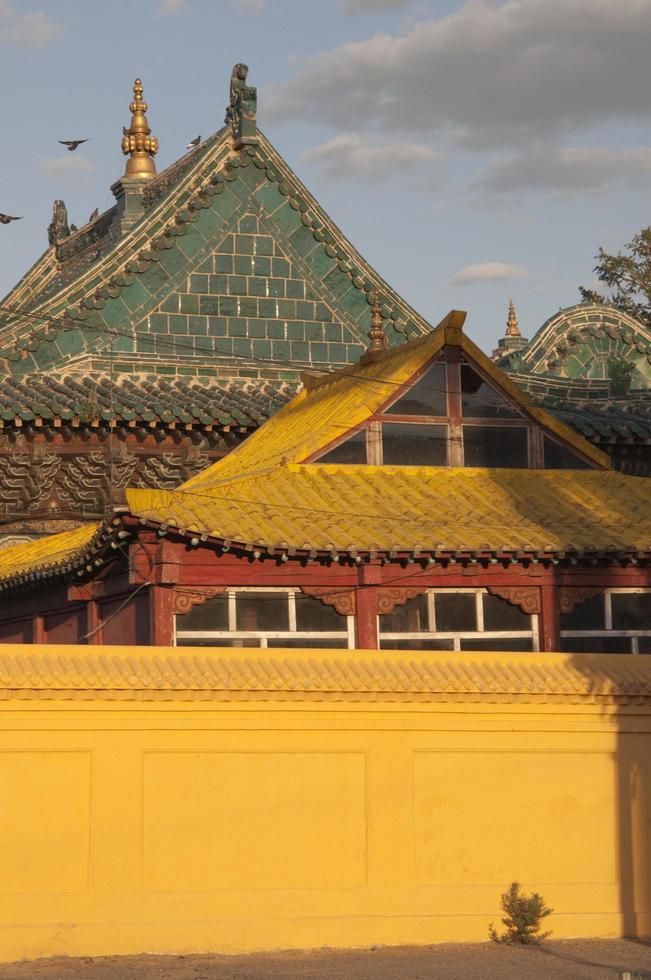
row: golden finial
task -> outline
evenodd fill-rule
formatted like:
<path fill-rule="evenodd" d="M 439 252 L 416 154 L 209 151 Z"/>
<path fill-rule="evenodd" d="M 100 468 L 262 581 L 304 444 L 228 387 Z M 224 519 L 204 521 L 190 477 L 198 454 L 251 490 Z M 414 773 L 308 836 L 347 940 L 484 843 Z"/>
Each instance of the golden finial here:
<path fill-rule="evenodd" d="M 367 335 L 371 342 L 367 349 L 367 353 L 387 350 L 388 346 L 388 339 L 384 330 L 384 323 L 381 311 L 381 306 L 378 294 L 376 291 L 373 295 L 373 300 L 371 322 L 371 328 Z"/>
<path fill-rule="evenodd" d="M 508 316 L 507 321 L 506 336 L 515 337 L 519 337 L 521 336 L 513 301 L 511 298 L 509 301 Z"/>
<path fill-rule="evenodd" d="M 147 104 L 143 99 L 143 86 L 140 79 L 136 79 L 133 86 L 134 98 L 129 107 L 132 114 L 131 124 L 128 130 L 123 128 L 122 150 L 125 155 L 129 155 L 124 176 L 132 178 L 149 179 L 157 175 L 153 157 L 158 151 L 159 146 L 157 138 L 150 136 L 151 132 L 145 114 L 148 108 Z"/>

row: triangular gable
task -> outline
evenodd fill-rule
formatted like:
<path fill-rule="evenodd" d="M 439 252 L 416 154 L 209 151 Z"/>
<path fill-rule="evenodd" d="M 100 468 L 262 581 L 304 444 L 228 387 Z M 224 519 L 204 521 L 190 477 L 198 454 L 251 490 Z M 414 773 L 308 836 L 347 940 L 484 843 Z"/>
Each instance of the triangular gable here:
<path fill-rule="evenodd" d="M 81 271 L 74 276 L 50 275 L 54 251 L 50 249 L 27 279 L 8 296 L 3 305 L 30 310 L 24 318 L 0 312 L 0 354 L 8 373 L 19 376 L 61 367 L 100 370 L 109 362 L 108 348 L 119 357 L 120 371 L 142 369 L 143 362 L 175 365 L 179 358 L 219 366 L 222 376 L 286 374 L 299 369 L 349 363 L 357 358 L 366 345 L 372 295 L 379 293 L 391 344 L 427 331 L 430 327 L 359 255 L 260 132 L 256 144 L 235 151 L 225 130 L 205 143 L 198 154 L 189 156 L 177 178 L 174 168 L 155 179 L 146 191 L 146 214 L 134 227 L 88 265 L 86 238 L 93 230 L 82 230 L 64 241 L 67 269 L 75 268 L 74 248 L 79 241 Z M 35 282 L 46 266 L 50 274 L 40 293 Z M 109 212 L 94 223 L 101 226 Z"/>
<path fill-rule="evenodd" d="M 453 310 L 430 335 L 388 351 L 378 358 L 351 366 L 317 379 L 309 379 L 309 386 L 229 455 L 183 485 L 183 489 L 209 488 L 292 463 L 308 463 L 314 461 L 376 418 L 410 390 L 414 379 L 449 347 L 469 366 L 476 368 L 513 410 L 540 428 L 541 433 L 599 468 L 610 469 L 610 458 L 535 404 L 508 379 L 461 330 L 466 314 Z"/>

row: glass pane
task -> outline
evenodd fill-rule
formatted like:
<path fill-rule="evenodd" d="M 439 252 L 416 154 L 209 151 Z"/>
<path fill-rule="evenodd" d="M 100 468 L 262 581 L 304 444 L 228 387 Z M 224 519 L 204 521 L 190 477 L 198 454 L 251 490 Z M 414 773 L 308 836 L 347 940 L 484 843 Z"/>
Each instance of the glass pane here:
<path fill-rule="evenodd" d="M 326 649 L 337 648 L 347 648 L 348 644 L 347 637 L 343 636 L 339 638 L 314 637 L 304 638 L 291 637 L 270 639 L 267 641 L 268 647 L 279 648 L 322 648 Z"/>
<path fill-rule="evenodd" d="M 469 632 L 477 629 L 476 616 L 475 594 L 443 593 L 436 593 L 435 598 L 436 626 L 438 632 Z"/>
<path fill-rule="evenodd" d="M 445 364 L 437 363 L 408 389 L 405 394 L 385 411 L 389 414 L 412 415 L 447 416 L 447 411 L 445 387 Z"/>
<path fill-rule="evenodd" d="M 447 426 L 440 425 L 388 423 L 384 422 L 382 426 L 383 463 L 389 465 L 421 465 L 428 466 L 445 465 L 447 460 Z"/>
<path fill-rule="evenodd" d="M 453 641 L 427 638 L 419 639 L 413 639 L 391 638 L 382 637 L 380 643 L 381 649 L 428 650 L 453 650 Z"/>
<path fill-rule="evenodd" d="M 300 631 L 322 631 L 345 632 L 347 628 L 347 622 L 346 617 L 339 614 L 333 606 L 327 605 L 312 596 L 297 593 L 295 598 L 296 602 L 296 628 Z"/>
<path fill-rule="evenodd" d="M 177 638 L 177 646 L 218 647 L 227 647 L 252 648 L 260 646 L 260 640 L 256 638 Z"/>
<path fill-rule="evenodd" d="M 238 592 L 236 596 L 236 618 L 237 630 L 246 631 L 260 631 L 265 630 L 276 631 L 289 629 L 288 595 L 284 593 L 262 592 L 248 593 Z"/>
<path fill-rule="evenodd" d="M 461 365 L 462 415 L 468 418 L 511 418 L 518 417 L 518 412 L 496 391 L 486 382 L 468 365 Z"/>
<path fill-rule="evenodd" d="M 360 464 L 366 463 L 366 451 L 365 430 L 359 430 L 348 439 L 329 451 L 318 459 L 317 462 L 324 463 L 337 463 Z"/>
<path fill-rule="evenodd" d="M 488 631 L 521 631 L 531 629 L 531 623 L 530 616 L 526 614 L 517 606 L 496 595 L 483 594 L 484 629 Z"/>
<path fill-rule="evenodd" d="M 560 630 L 596 630 L 605 628 L 604 594 L 598 594 L 575 606 L 570 613 L 560 615 Z"/>
<path fill-rule="evenodd" d="M 613 629 L 632 630 L 651 630 L 651 593 L 613 593 L 611 597 L 612 623 Z"/>
<path fill-rule="evenodd" d="M 561 637 L 561 652 L 592 653 L 631 653 L 631 639 L 627 637 L 619 637 L 614 635 L 606 637 Z"/>
<path fill-rule="evenodd" d="M 577 456 L 565 447 L 554 441 L 544 436 L 544 467 L 547 469 L 587 469 L 591 468 L 589 464 Z"/>
<path fill-rule="evenodd" d="M 641 654 L 651 654 L 651 637 L 638 637 L 638 652 Z"/>
<path fill-rule="evenodd" d="M 475 639 L 460 639 L 461 650 L 466 651 L 477 650 L 515 652 L 531 652 L 532 648 L 532 639 L 527 637 L 521 638 L 506 638 L 502 639 L 494 638 L 482 637 Z"/>
<path fill-rule="evenodd" d="M 527 457 L 527 427 L 502 427 L 463 425 L 464 449 L 464 466 L 516 468 L 526 468 L 528 464 Z"/>
<path fill-rule="evenodd" d="M 228 619 L 228 596 L 226 592 L 208 600 L 204 603 L 196 605 L 186 614 L 178 615 L 176 621 L 176 626 L 178 631 L 195 630 L 213 630 L 217 631 L 228 630 L 229 626 Z"/>
<path fill-rule="evenodd" d="M 396 606 L 392 613 L 379 615 L 379 629 L 381 633 L 421 632 L 429 630 L 427 602 L 427 597 L 423 595 L 411 599 L 401 606 Z"/>

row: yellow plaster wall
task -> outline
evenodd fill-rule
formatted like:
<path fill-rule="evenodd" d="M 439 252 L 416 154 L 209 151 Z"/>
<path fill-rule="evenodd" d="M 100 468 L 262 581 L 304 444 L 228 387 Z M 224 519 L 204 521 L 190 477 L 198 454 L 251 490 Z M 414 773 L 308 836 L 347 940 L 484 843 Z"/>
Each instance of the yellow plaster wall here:
<path fill-rule="evenodd" d="M 161 700 L 159 692 L 141 691 L 138 699 L 116 700 L 115 691 L 51 692 L 34 683 L 29 696 L 4 688 L 0 718 L 0 958 L 140 952 L 236 951 L 274 948 L 419 943 L 486 939 L 489 922 L 499 918 L 499 895 L 513 879 L 541 892 L 555 910 L 550 925 L 557 937 L 651 932 L 648 801 L 651 797 L 651 718 L 644 698 L 626 707 L 555 697 L 502 700 L 470 694 L 436 701 L 397 696 L 391 701 L 356 694 L 353 700 L 326 700 L 322 691 L 294 691 L 291 699 L 233 693 L 230 699 Z M 255 651 L 218 651 L 222 664 L 235 655 L 255 674 Z M 339 653 L 307 651 L 303 659 L 335 658 Z M 503 655 L 501 665 L 525 662 L 527 655 Z M 622 658 L 630 675 L 645 658 Z M 368 661 L 369 653 L 347 654 L 347 662 Z M 396 655 L 383 655 L 384 664 L 399 663 Z M 35 658 L 34 674 L 46 668 Z M 158 656 L 138 650 L 138 659 Z M 113 651 L 102 648 L 108 664 Z"/>

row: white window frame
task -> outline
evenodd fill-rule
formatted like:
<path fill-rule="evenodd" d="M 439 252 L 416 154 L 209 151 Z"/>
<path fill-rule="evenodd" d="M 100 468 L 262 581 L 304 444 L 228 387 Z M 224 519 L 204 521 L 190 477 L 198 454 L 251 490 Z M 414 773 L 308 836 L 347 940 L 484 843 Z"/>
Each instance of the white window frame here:
<path fill-rule="evenodd" d="M 345 641 L 341 648 L 351 649 L 355 647 L 355 617 L 351 615 L 341 617 L 345 622 L 345 627 L 340 631 L 300 631 L 296 629 L 296 596 L 304 594 L 318 602 L 318 597 L 311 596 L 307 593 L 302 593 L 299 588 L 269 587 L 234 587 L 225 590 L 225 593 L 216 593 L 216 596 L 226 594 L 228 598 L 228 614 L 229 628 L 225 630 L 182 630 L 178 621 L 183 619 L 183 614 L 174 616 L 174 644 L 179 645 L 178 640 L 188 641 L 193 639 L 200 640 L 212 639 L 219 640 L 255 640 L 258 648 L 269 648 L 268 640 L 311 640 L 318 639 L 329 640 L 336 639 Z M 237 610 L 236 595 L 243 593 L 274 593 L 283 594 L 288 597 L 288 613 L 289 629 L 277 631 L 265 630 L 237 630 Z M 247 646 L 244 641 L 241 646 Z"/>
<path fill-rule="evenodd" d="M 381 618 L 379 614 L 377 625 L 378 644 L 380 649 L 389 649 L 383 645 L 383 640 L 435 640 L 452 641 L 452 651 L 461 653 L 482 652 L 461 649 L 461 640 L 474 640 L 486 637 L 492 640 L 507 639 L 531 639 L 531 652 L 539 652 L 539 632 L 538 615 L 529 613 L 530 630 L 488 631 L 484 629 L 483 595 L 490 594 L 487 588 L 448 588 L 432 587 L 425 593 L 427 600 L 429 630 L 418 632 L 381 632 Z M 436 594 L 470 594 L 475 596 L 475 607 L 477 631 L 455 631 L 437 632 L 436 627 L 434 598 Z"/>
<path fill-rule="evenodd" d="M 560 634 L 561 638 L 574 638 L 578 637 L 595 638 L 623 637 L 631 639 L 629 654 L 639 655 L 639 638 L 651 638 L 651 630 L 624 630 L 612 628 L 612 594 L 651 594 L 651 588 L 639 587 L 614 587 L 601 590 L 604 597 L 604 629 L 584 630 L 561 630 Z"/>

